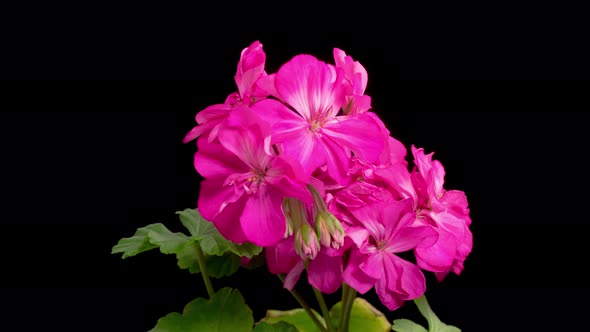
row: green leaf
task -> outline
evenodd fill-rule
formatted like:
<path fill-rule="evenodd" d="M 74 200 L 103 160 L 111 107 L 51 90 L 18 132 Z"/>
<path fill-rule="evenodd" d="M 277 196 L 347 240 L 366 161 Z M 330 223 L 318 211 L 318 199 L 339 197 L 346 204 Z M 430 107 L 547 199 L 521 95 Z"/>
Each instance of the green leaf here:
<path fill-rule="evenodd" d="M 429 327 L 428 332 L 462 332 L 459 328 L 442 323 L 440 320 L 432 310 L 427 301 L 425 295 L 422 296 L 414 300 L 414 301 L 420 312 L 424 316 L 428 322 Z"/>
<path fill-rule="evenodd" d="M 261 252 L 263 248 L 250 243 L 240 244 L 236 244 L 223 237 L 212 223 L 202 218 L 202 217 L 197 209 L 184 209 L 186 210 L 176 212 L 179 216 L 182 223 L 189 231 L 193 238 L 199 241 L 202 249 L 205 254 L 212 255 L 221 255 L 228 251 L 228 250 L 239 256 L 244 256 L 251 258 Z"/>
<path fill-rule="evenodd" d="M 241 256 L 245 256 L 249 258 L 251 258 L 261 253 L 263 249 L 263 248 L 251 243 L 237 244 L 230 242 L 229 246 L 229 250 L 235 254 L 241 257 Z"/>
<path fill-rule="evenodd" d="M 176 255 L 178 262 L 178 266 L 182 269 L 188 269 L 190 273 L 196 274 L 201 272 L 198 262 L 197 246 L 199 246 L 198 242 L 192 241 L 188 241 L 179 251 Z"/>
<path fill-rule="evenodd" d="M 215 256 L 205 255 L 205 263 L 207 267 L 207 271 L 210 276 L 216 278 L 220 278 L 232 275 L 237 272 L 241 264 L 240 258 L 229 251 L 221 256 Z M 198 242 L 191 240 L 186 243 L 179 251 L 177 254 L 178 266 L 182 269 L 188 269 L 190 273 L 197 274 L 201 272 L 198 262 L 197 246 L 199 246 Z"/>
<path fill-rule="evenodd" d="M 176 212 L 179 216 L 182 223 L 189 231 L 193 238 L 199 241 L 204 254 L 213 255 L 223 255 L 229 248 L 229 246 L 232 242 L 224 238 L 215 227 L 212 223 L 204 219 L 196 209 L 184 209 L 186 210 Z"/>
<path fill-rule="evenodd" d="M 132 237 L 126 238 L 122 238 L 112 249 L 112 254 L 119 253 L 123 253 L 122 259 L 134 256 L 138 254 L 158 247 L 156 244 L 151 243 L 148 235 L 150 231 L 156 231 L 160 230 L 165 227 L 163 224 L 160 223 L 156 224 L 152 224 L 142 228 L 137 229 L 136 233 Z"/>
<path fill-rule="evenodd" d="M 349 324 L 349 332 L 365 332 L 369 331 L 374 332 L 383 332 L 391 330 L 391 325 L 383 313 L 378 310 L 363 298 L 357 297 L 354 301 L 352 307 Z M 338 326 L 341 317 L 342 309 L 342 302 L 339 302 L 334 305 L 330 311 L 330 315 L 336 326 Z"/>
<path fill-rule="evenodd" d="M 251 332 L 254 324 L 253 314 L 250 308 L 246 305 L 242 296 L 238 290 L 227 288 L 222 288 L 209 300 L 201 298 L 194 300 L 185 306 L 182 314 L 176 313 L 171 313 L 158 320 L 157 325 L 149 332 L 176 332 L 199 331 L 221 331 L 244 332 Z"/>
<path fill-rule="evenodd" d="M 148 235 L 149 240 L 151 243 L 160 247 L 160 251 L 165 254 L 176 254 L 190 239 L 184 234 L 180 233 L 174 233 L 169 230 L 163 225 L 159 224 L 162 226 L 155 229 L 149 230 Z"/>
<path fill-rule="evenodd" d="M 304 309 L 300 308 L 287 311 L 271 310 L 267 310 L 267 315 L 260 321 L 263 322 L 270 323 L 285 322 L 289 323 L 295 326 L 299 332 L 317 332 L 318 330 L 316 325 L 305 311 Z M 323 318 L 317 312 L 312 309 L 313 313 L 325 327 L 325 322 Z"/>
<path fill-rule="evenodd" d="M 407 319 L 398 319 L 393 321 L 393 323 L 392 330 L 398 332 L 428 332 L 424 327 Z"/>
<path fill-rule="evenodd" d="M 261 322 L 257 323 L 253 331 L 254 332 L 298 332 L 297 328 L 293 325 L 282 321 L 272 324 L 270 324 L 265 322 Z"/>
<path fill-rule="evenodd" d="M 134 256 L 139 253 L 159 247 L 161 252 L 165 254 L 176 254 L 180 269 L 188 269 L 190 273 L 201 273 L 198 261 L 198 246 L 201 247 L 209 275 L 216 278 L 220 278 L 234 274 L 241 265 L 241 256 L 251 258 L 261 253 L 263 248 L 250 243 L 236 244 L 224 238 L 213 224 L 203 219 L 197 209 L 186 209 L 177 213 L 182 223 L 188 230 L 191 235 L 190 237 L 182 233 L 172 232 L 161 223 L 149 225 L 138 229 L 133 237 L 121 239 L 112 249 L 112 253 L 123 253 L 123 258 Z"/>
<path fill-rule="evenodd" d="M 237 272 L 240 266 L 241 266 L 240 257 L 239 257 L 232 253 L 227 253 L 222 256 L 210 256 L 206 257 L 206 261 L 207 271 L 211 277 L 220 278 L 232 275 Z"/>

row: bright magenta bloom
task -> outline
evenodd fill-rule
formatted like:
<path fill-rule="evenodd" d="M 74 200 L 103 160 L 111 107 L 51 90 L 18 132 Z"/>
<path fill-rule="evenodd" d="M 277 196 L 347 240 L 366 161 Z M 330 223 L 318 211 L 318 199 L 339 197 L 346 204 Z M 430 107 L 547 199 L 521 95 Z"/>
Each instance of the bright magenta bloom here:
<path fill-rule="evenodd" d="M 441 163 L 432 159 L 433 152 L 425 156 L 423 148 L 418 149 L 412 146 L 412 151 L 417 169 L 412 172 L 412 182 L 415 189 L 412 195 L 417 213 L 417 224 L 434 226 L 439 235 L 438 241 L 432 247 L 416 249 L 417 264 L 423 269 L 435 272 L 437 279 L 442 280 L 450 271 L 460 275 L 463 269 L 463 263 L 471 251 L 472 247 L 472 234 L 469 228 L 471 222 L 467 199 L 464 192 L 455 190 L 448 191 L 443 188 L 445 171 Z"/>
<path fill-rule="evenodd" d="M 334 250 L 323 246 L 315 258 L 309 261 L 307 273 L 308 282 L 317 289 L 326 294 L 330 294 L 336 291 L 341 287 L 342 283 L 343 262 L 342 257 L 344 250 Z M 305 268 L 305 262 L 295 250 L 294 237 L 291 236 L 275 245 L 265 248 L 265 255 L 268 268 L 271 273 L 276 274 L 282 274 L 286 275 L 284 285 L 286 289 L 292 290 Z"/>
<path fill-rule="evenodd" d="M 256 115 L 247 110 L 231 113 L 228 122 L 229 126 L 219 131 L 219 143 L 207 143 L 203 140 L 198 140 L 198 151 L 195 155 L 195 167 L 205 179 L 202 183 L 198 203 L 199 210 L 205 219 L 212 221 L 225 237 L 237 243 L 250 242 L 262 246 L 272 245 L 281 240 L 286 232 L 286 219 L 282 209 L 283 198 L 292 197 L 311 202 L 311 196 L 306 188 L 307 178 L 297 166 L 283 157 L 270 153 L 270 127 L 262 121 L 256 121 Z M 231 126 L 235 123 L 244 126 Z"/>
<path fill-rule="evenodd" d="M 311 174 L 320 167 L 326 166 L 328 174 L 338 182 L 345 182 L 349 165 L 349 159 L 352 154 L 370 162 L 376 160 L 383 150 L 382 132 L 371 116 L 367 112 L 353 116 L 338 115 L 346 92 L 343 85 L 344 71 L 340 68 L 329 65 L 309 55 L 298 55 L 282 66 L 274 76 L 274 84 L 277 96 L 283 103 L 268 98 L 252 106 L 272 124 L 272 143 L 282 143 L 286 155 L 297 159 L 307 174 Z"/>
<path fill-rule="evenodd" d="M 197 125 L 186 135 L 183 141 L 186 143 L 208 133 L 208 141 L 211 142 L 216 139 L 220 129 L 224 124 L 231 111 L 245 106 L 249 106 L 257 100 L 268 96 L 268 92 L 257 85 L 259 79 L 266 76 L 264 69 L 266 56 L 259 41 L 255 41 L 248 47 L 243 49 L 234 79 L 238 88 L 238 92 L 231 93 L 226 99 L 225 103 L 212 105 L 197 113 L 196 118 Z"/>
<path fill-rule="evenodd" d="M 391 310 L 397 309 L 407 300 L 411 300 L 420 296 L 425 292 L 426 286 L 425 278 L 418 266 L 397 256 L 396 254 L 412 250 L 417 247 L 430 246 L 436 239 L 436 232 L 429 226 L 412 226 L 415 216 L 411 198 L 400 201 L 390 200 L 385 202 L 366 205 L 360 208 L 349 209 L 357 225 L 349 225 L 347 234 L 356 245 L 356 249 L 351 252 L 351 256 L 343 275 L 343 280 L 352 287 L 361 293 L 365 293 L 374 286 L 377 293 L 383 304 Z"/>
<path fill-rule="evenodd" d="M 363 113 L 371 108 L 371 97 L 364 94 L 368 81 L 368 75 L 365 69 L 358 61 L 354 61 L 352 57 L 348 55 L 343 51 L 337 48 L 334 48 L 333 53 L 336 67 L 342 68 L 344 72 L 344 76 L 343 85 L 345 89 L 344 114 L 353 115 Z"/>

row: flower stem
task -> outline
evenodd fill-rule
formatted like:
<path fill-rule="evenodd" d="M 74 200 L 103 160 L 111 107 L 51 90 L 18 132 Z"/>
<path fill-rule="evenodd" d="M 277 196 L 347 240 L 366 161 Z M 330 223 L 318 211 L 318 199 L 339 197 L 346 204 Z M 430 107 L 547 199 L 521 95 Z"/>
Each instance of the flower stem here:
<path fill-rule="evenodd" d="M 329 332 L 335 332 L 335 331 L 327 305 L 321 292 L 314 287 L 312 287 L 315 295 L 320 306 L 327 328 Z"/>
<path fill-rule="evenodd" d="M 321 332 L 328 332 L 324 326 L 318 319 L 314 312 L 312 311 L 310 307 L 303 299 L 298 293 L 297 291 L 293 289 L 294 290 L 289 290 L 292 295 L 306 312 L 310 317 L 314 323 L 318 328 Z M 284 277 L 281 275 L 277 275 L 282 282 L 284 282 Z"/>
<path fill-rule="evenodd" d="M 338 331 L 341 332 L 348 332 L 350 317 L 352 309 L 353 304 L 357 294 L 357 291 L 349 286 L 343 282 L 343 286 L 342 294 L 343 292 L 342 309 L 341 318 Z"/>
<path fill-rule="evenodd" d="M 205 257 L 202 251 L 199 243 L 195 243 L 194 245 L 201 274 L 209 297 L 211 298 L 215 293 L 214 288 L 213 290 L 212 284 L 207 271 Z"/>

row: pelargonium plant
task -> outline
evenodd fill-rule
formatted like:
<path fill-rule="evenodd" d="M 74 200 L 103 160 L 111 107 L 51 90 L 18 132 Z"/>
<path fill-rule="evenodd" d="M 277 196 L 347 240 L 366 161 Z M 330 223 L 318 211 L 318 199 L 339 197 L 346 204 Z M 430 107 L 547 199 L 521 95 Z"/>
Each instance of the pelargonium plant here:
<path fill-rule="evenodd" d="M 209 298 L 198 298 L 186 305 L 182 313 L 171 313 L 158 320 L 151 331 L 320 331 L 325 332 L 364 331 L 461 331 L 441 322 L 431 310 L 425 297 L 426 285 L 425 273 L 433 273 L 441 283 L 450 272 L 459 275 L 472 248 L 471 220 L 466 195 L 461 191 L 444 189 L 444 166 L 422 148 L 411 145 L 410 154 L 402 143 L 391 135 L 385 124 L 372 109 L 370 96 L 365 94 L 368 78 L 365 68 L 342 50 L 335 47 L 333 63 L 328 63 L 306 53 L 294 56 L 273 74 L 265 71 L 266 55 L 260 42 L 256 41 L 242 51 L 234 78 L 237 88 L 223 103 L 211 105 L 196 114 L 196 126 L 184 137 L 184 143 L 197 142 L 193 165 L 202 178 L 197 206 L 177 213 L 188 234 L 172 232 L 161 223 L 140 228 L 132 237 L 122 239 L 113 248 L 112 253 L 122 253 L 124 258 L 155 248 L 166 254 L 175 254 L 180 268 L 202 275 Z M 261 269 L 264 265 L 295 298 L 301 306 L 290 311 L 268 310 L 265 317 L 255 322 L 252 311 L 238 289 L 227 288 L 214 290 L 210 278 L 228 277 L 243 267 Z M 362 296 L 373 289 L 386 309 L 393 311 L 412 300 L 428 323 L 428 329 L 407 319 L 390 321 Z M 317 308 L 312 307 L 295 289 L 296 283 L 308 283 L 316 297 Z M 342 300 L 329 308 L 324 295 L 340 292 Z"/>

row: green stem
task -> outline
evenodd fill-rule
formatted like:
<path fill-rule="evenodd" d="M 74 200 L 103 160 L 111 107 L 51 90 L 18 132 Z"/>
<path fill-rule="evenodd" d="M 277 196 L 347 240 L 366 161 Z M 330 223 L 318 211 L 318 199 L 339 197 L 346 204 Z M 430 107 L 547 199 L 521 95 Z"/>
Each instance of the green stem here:
<path fill-rule="evenodd" d="M 353 304 L 357 294 L 357 291 L 349 286 L 343 282 L 343 294 L 342 309 L 341 318 L 339 326 L 339 332 L 348 332 L 349 326 L 350 317 L 352 309 Z"/>
<path fill-rule="evenodd" d="M 298 293 L 297 291 L 293 289 L 294 290 L 290 290 L 290 292 L 297 301 L 310 317 L 314 323 L 318 328 L 321 332 L 328 332 L 324 326 L 318 319 L 317 317 L 311 309 L 310 307 L 303 299 Z M 277 275 L 281 281 L 282 282 L 284 283 L 284 277 L 281 275 Z"/>
<path fill-rule="evenodd" d="M 329 332 L 333 332 L 335 331 L 327 305 L 321 292 L 314 287 L 312 287 L 315 295 L 320 306 L 327 328 Z"/>
<path fill-rule="evenodd" d="M 206 262 L 205 257 L 202 251 L 199 243 L 195 243 L 194 247 L 197 255 L 197 259 L 202 277 L 206 287 L 208 295 L 211 298 L 215 294 L 208 272 L 207 273 Z"/>

